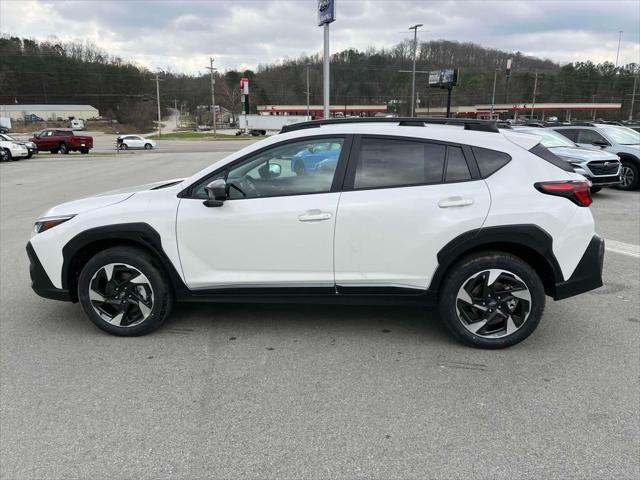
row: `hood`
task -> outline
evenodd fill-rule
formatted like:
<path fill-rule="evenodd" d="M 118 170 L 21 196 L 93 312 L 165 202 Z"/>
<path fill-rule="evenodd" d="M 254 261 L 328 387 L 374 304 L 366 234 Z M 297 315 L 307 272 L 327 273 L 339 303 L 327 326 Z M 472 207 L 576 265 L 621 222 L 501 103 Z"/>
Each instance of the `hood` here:
<path fill-rule="evenodd" d="M 44 213 L 38 218 L 62 215 L 76 215 L 96 209 L 116 204 L 124 201 L 131 197 L 138 192 L 176 185 L 182 182 L 185 179 L 175 179 L 151 183 L 146 185 L 137 186 L 119 189 L 68 202 L 55 206 Z"/>
<path fill-rule="evenodd" d="M 618 156 L 610 152 L 602 150 L 592 150 L 576 147 L 552 147 L 548 149 L 555 154 L 560 156 L 583 161 L 606 161 L 619 160 Z"/>

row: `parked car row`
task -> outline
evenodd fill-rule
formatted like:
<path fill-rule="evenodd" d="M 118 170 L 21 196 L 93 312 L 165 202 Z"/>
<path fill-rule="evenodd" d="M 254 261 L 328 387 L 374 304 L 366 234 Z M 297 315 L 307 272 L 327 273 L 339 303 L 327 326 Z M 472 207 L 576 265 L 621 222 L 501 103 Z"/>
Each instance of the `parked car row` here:
<path fill-rule="evenodd" d="M 575 171 L 590 180 L 593 186 L 591 192 L 596 192 L 605 186 L 613 186 L 625 190 L 633 190 L 638 187 L 640 180 L 640 133 L 627 126 L 612 124 L 585 122 L 575 122 L 577 123 L 533 124 L 526 126 L 517 126 L 501 125 L 501 127 L 513 129 L 523 133 L 536 134 L 542 138 L 542 144 L 559 157 L 571 164 Z"/>

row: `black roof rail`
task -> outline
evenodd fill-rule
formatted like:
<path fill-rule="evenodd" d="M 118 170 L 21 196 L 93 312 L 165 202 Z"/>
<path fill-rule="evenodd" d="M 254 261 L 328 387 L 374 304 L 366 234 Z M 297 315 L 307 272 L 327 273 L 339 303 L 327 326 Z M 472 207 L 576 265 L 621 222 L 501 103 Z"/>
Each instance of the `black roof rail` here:
<path fill-rule="evenodd" d="M 311 128 L 317 128 L 323 125 L 348 124 L 355 123 L 396 123 L 400 126 L 426 126 L 427 124 L 446 125 L 454 125 L 463 126 L 465 130 L 479 131 L 483 132 L 500 133 L 494 121 L 472 119 L 454 118 L 422 117 L 361 117 L 359 118 L 331 119 L 316 120 L 297 123 L 283 126 L 280 133 L 284 133 Z"/>
<path fill-rule="evenodd" d="M 571 122 L 570 126 L 587 126 L 591 127 L 595 126 L 594 122 L 590 122 L 582 121 L 583 122 L 578 121 L 576 122 Z"/>

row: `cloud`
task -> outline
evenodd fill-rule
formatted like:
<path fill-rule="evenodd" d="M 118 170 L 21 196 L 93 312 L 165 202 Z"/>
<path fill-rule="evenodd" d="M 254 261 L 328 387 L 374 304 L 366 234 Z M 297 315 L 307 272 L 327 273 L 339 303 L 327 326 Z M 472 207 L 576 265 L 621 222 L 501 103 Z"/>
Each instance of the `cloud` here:
<path fill-rule="evenodd" d="M 1 0 L 0 5 L 0 32 L 40 39 L 55 36 L 63 41 L 87 40 L 115 55 L 132 60 L 151 68 L 160 67 L 190 73 L 203 72 L 211 55 L 220 69 L 255 67 L 260 64 L 320 52 L 322 47 L 322 29 L 316 26 L 316 0 L 228 0 L 171 1 L 129 0 L 125 1 Z M 619 63 L 640 62 L 640 1 L 619 1 L 505 0 L 499 1 L 445 0 L 338 0 L 337 5 L 337 21 L 331 25 L 331 50 L 335 52 L 348 48 L 389 47 L 410 36 L 408 26 L 417 23 L 425 24 L 419 36 L 422 40 L 443 39 L 474 42 L 484 46 L 545 57 L 561 63 L 580 60 L 615 61 L 619 29 L 624 31 Z"/>

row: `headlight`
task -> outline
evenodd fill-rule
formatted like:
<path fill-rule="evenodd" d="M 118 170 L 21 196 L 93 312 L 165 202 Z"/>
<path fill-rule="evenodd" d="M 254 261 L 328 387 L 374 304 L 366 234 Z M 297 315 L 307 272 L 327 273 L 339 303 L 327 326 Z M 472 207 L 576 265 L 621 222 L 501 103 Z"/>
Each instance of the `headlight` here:
<path fill-rule="evenodd" d="M 33 231 L 36 233 L 41 233 L 65 222 L 69 220 L 76 215 L 67 215 L 65 216 L 57 216 L 40 218 L 35 222 Z"/>
<path fill-rule="evenodd" d="M 14 143 L 16 142 L 12 143 L 12 147 L 16 149 L 21 149 L 22 147 L 22 145 L 18 143 Z"/>

